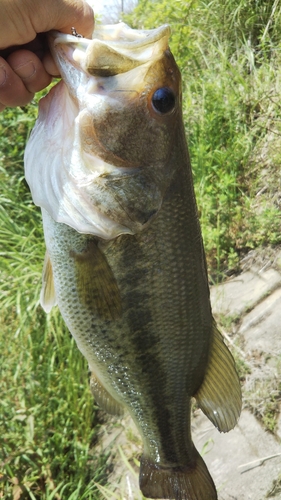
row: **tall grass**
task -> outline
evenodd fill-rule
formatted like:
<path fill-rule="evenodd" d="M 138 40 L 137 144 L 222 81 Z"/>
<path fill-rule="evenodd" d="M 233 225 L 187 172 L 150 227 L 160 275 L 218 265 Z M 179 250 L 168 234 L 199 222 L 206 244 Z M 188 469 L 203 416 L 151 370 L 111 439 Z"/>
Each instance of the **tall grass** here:
<path fill-rule="evenodd" d="M 267 167 L 267 153 L 272 156 L 272 149 L 268 151 L 269 129 L 276 135 L 275 147 L 280 135 L 280 108 L 277 97 L 280 93 L 280 78 L 281 6 L 280 1 L 248 0 L 213 0 L 208 2 L 203 0 L 175 1 L 140 0 L 138 7 L 126 20 L 137 28 L 148 28 L 167 22 L 171 24 L 172 33 L 170 46 L 181 69 L 183 80 L 183 107 L 186 131 L 194 175 L 195 187 L 209 269 L 218 276 L 219 272 L 229 270 L 238 264 L 241 253 L 262 244 L 276 244 L 281 242 L 280 219 L 280 204 L 277 198 L 278 184 L 271 185 L 271 190 L 266 189 L 267 195 L 256 197 L 266 183 L 261 171 Z M 281 161 L 281 150 L 276 147 L 270 176 L 279 170 Z M 261 161 L 261 148 L 264 154 Z"/>
<path fill-rule="evenodd" d="M 0 167 L 0 289 L 1 303 L 0 334 L 0 409 L 0 497 L 6 500 L 29 499 L 95 499 L 99 495 L 94 482 L 101 481 L 105 467 L 105 458 L 95 457 L 92 448 L 95 439 L 97 422 L 93 399 L 89 392 L 87 366 L 57 311 L 47 316 L 38 304 L 41 281 L 41 269 L 45 251 L 44 246 L 40 211 L 32 204 L 29 192 L 23 177 L 23 148 L 35 114 L 35 105 L 23 110 L 7 110 L 0 115 L 1 154 Z"/>

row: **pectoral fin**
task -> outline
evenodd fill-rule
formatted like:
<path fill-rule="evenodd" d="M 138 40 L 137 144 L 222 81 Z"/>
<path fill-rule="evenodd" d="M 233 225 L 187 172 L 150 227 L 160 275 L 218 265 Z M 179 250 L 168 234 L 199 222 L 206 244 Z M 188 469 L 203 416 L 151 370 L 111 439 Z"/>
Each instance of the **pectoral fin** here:
<path fill-rule="evenodd" d="M 75 264 L 78 294 L 82 303 L 88 307 L 100 318 L 107 320 L 114 320 L 119 318 L 122 313 L 122 306 L 120 292 L 112 271 L 105 257 L 98 247 L 94 240 L 90 240 L 85 252 L 79 253 L 72 251 L 70 253 L 70 257 L 74 258 Z"/>
<path fill-rule="evenodd" d="M 90 381 L 90 385 L 91 391 L 97 403 L 103 410 L 112 415 L 121 416 L 124 414 L 124 407 L 112 397 L 102 384 L 95 374 L 92 371 Z"/>
<path fill-rule="evenodd" d="M 46 251 L 45 256 L 42 275 L 42 287 L 40 295 L 40 303 L 45 312 L 48 313 L 51 311 L 52 307 L 56 305 L 56 299 L 52 267 L 48 251 Z"/>
<path fill-rule="evenodd" d="M 198 405 L 215 426 L 222 432 L 227 432 L 235 426 L 240 414 L 242 404 L 240 382 L 236 370 L 234 360 L 214 322 L 213 331 L 213 340 L 207 369 L 203 383 L 195 395 Z"/>

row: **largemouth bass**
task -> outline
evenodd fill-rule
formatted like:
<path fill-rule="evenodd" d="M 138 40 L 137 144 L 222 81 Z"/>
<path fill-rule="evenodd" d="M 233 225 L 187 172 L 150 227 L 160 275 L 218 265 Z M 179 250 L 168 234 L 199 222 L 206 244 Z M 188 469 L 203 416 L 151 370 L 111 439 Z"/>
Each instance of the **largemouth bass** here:
<path fill-rule="evenodd" d="M 91 387 L 96 400 L 109 413 L 120 415 L 125 409 L 132 416 L 142 436 L 144 448 L 140 469 L 140 489 L 146 497 L 182 500 L 212 500 L 217 498 L 216 488 L 204 462 L 193 444 L 191 434 L 191 398 L 195 397 L 198 405 L 220 431 L 227 431 L 235 426 L 241 410 L 241 392 L 233 359 L 216 327 L 211 310 L 205 258 L 193 187 L 191 167 L 185 138 L 182 113 L 180 72 L 168 47 L 169 26 L 147 31 L 133 30 L 121 23 L 113 26 L 97 27 L 92 40 L 56 33 L 50 34 L 50 45 L 63 79 L 40 103 L 39 117 L 28 143 L 25 155 L 26 178 L 31 190 L 34 202 L 42 208 L 44 231 L 47 250 L 44 268 L 41 302 L 47 313 L 56 302 L 70 331 L 87 360 L 92 373 Z"/>

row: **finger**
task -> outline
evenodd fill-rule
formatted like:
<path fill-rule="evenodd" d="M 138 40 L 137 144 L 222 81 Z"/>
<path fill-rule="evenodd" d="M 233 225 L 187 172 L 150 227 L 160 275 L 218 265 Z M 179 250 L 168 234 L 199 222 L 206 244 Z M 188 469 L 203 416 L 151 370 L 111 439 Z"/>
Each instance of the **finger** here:
<path fill-rule="evenodd" d="M 12 69 L 21 79 L 27 90 L 33 94 L 43 89 L 48 86 L 51 82 L 52 78 L 47 72 L 43 64 L 40 60 L 35 53 L 25 49 L 19 49 L 14 52 L 8 56 L 7 61 Z"/>
<path fill-rule="evenodd" d="M 33 94 L 25 86 L 23 82 L 19 76 L 13 71 L 6 60 L 0 57 L 0 102 L 2 106 L 21 106 L 25 105 L 33 99 Z"/>
<path fill-rule="evenodd" d="M 44 56 L 42 60 L 44 67 L 48 74 L 53 76 L 55 77 L 59 77 L 60 75 L 60 73 L 50 52 L 48 51 Z"/>
<path fill-rule="evenodd" d="M 25 44 L 17 45 L 13 45 L 8 47 L 4 49 L 0 49 L 0 56 L 4 58 L 5 59 L 7 59 L 9 55 L 17 50 L 21 49 L 25 49 L 30 51 L 36 54 L 39 58 L 40 59 L 42 59 L 47 47 L 47 41 L 46 36 L 44 33 L 40 33 L 30 42 Z"/>
<path fill-rule="evenodd" d="M 75 27 L 76 31 L 84 37 L 91 38 L 94 27 L 94 14 L 93 10 L 87 2 L 82 0 L 61 0 L 59 3 L 58 0 L 49 0 L 49 2 L 41 3 L 41 8 L 45 7 L 45 16 L 40 13 L 35 13 L 34 26 L 37 33 L 44 31 L 45 32 L 51 30 L 57 30 L 71 35 L 71 28 Z"/>
<path fill-rule="evenodd" d="M 85 37 L 91 37 L 94 26 L 94 16 L 93 11 L 89 4 L 84 0 L 49 0 L 45 1 L 25 0 L 23 9 L 22 0 L 1 0 L 1 19 L 6 21 L 1 24 L 0 37 L 0 49 L 4 49 L 13 45 L 22 45 L 27 43 L 34 39 L 38 33 L 56 30 L 71 34 L 72 26 Z"/>

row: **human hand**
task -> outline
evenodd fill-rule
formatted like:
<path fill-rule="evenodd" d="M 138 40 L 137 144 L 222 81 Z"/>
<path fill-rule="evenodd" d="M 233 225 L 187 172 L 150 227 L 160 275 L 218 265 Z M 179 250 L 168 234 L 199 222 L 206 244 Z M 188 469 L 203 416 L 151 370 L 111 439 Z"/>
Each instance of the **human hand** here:
<path fill-rule="evenodd" d="M 1 17 L 0 44 L 0 112 L 7 106 L 22 106 L 31 101 L 35 93 L 48 86 L 54 75 L 58 75 L 58 71 L 48 50 L 45 33 L 52 29 L 71 34 L 71 26 L 85 37 L 91 37 L 94 25 L 94 18 L 92 8 L 83 0 L 0 0 Z"/>

